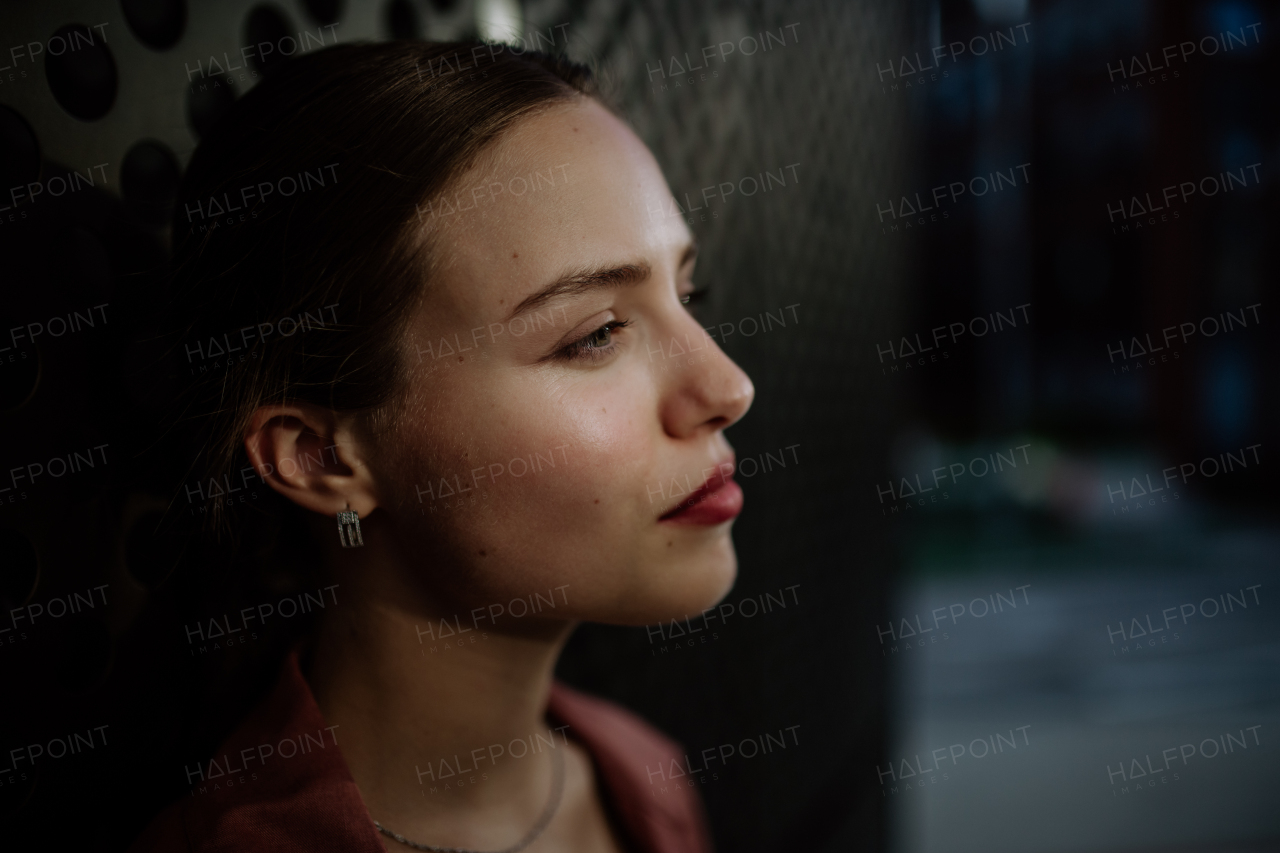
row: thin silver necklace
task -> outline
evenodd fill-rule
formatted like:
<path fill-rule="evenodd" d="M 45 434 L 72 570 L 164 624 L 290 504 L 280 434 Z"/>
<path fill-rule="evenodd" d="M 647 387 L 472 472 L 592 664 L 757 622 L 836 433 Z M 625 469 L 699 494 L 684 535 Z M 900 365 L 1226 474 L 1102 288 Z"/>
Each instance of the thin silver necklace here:
<path fill-rule="evenodd" d="M 553 773 L 552 790 L 548 803 L 538 821 L 518 844 L 494 853 L 518 853 L 526 848 L 538 838 L 549 824 L 557 811 L 562 798 L 564 782 L 564 760 L 557 749 L 553 747 Z M 375 819 L 374 824 L 378 831 L 409 847 L 432 853 L 480 853 L 467 848 L 436 846 L 413 841 L 384 827 Z"/>

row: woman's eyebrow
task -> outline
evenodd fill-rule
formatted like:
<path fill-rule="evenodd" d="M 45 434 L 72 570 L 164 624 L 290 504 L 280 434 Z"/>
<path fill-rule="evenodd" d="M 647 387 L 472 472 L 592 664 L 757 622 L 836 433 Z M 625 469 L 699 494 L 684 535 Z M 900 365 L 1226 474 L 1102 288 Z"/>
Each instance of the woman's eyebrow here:
<path fill-rule="evenodd" d="M 542 288 L 519 303 L 504 322 L 509 322 L 516 317 L 539 307 L 550 300 L 564 296 L 575 295 L 600 287 L 621 287 L 641 284 L 649 278 L 652 269 L 646 262 L 640 262 L 583 270 L 563 276 Z"/>
<path fill-rule="evenodd" d="M 509 322 L 516 317 L 533 310 L 555 298 L 580 294 L 598 287 L 621 287 L 641 284 L 650 278 L 651 268 L 645 261 L 620 265 L 583 270 L 563 276 L 526 298 L 518 304 L 504 322 Z M 696 258 L 698 251 L 696 243 L 691 242 L 683 251 L 678 267 L 682 268 Z"/>

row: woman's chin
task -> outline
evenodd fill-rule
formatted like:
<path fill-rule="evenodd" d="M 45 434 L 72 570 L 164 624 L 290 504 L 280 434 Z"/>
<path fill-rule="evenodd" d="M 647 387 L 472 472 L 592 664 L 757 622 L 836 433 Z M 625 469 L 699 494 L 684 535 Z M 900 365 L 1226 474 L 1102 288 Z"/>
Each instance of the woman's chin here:
<path fill-rule="evenodd" d="M 696 566 L 682 565 L 673 573 L 669 565 L 666 571 L 654 573 L 652 583 L 634 595 L 629 595 L 627 601 L 620 602 L 627 612 L 625 617 L 614 621 L 619 624 L 636 625 L 650 625 L 697 615 L 717 605 L 733 588 L 737 575 L 737 559 L 730 542 L 724 552 L 711 559 L 699 560 Z"/>

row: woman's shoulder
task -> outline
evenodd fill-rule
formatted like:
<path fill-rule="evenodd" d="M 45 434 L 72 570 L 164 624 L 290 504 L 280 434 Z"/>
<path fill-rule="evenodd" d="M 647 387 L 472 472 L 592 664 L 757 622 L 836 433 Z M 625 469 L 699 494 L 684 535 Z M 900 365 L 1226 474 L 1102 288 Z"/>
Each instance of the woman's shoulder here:
<path fill-rule="evenodd" d="M 341 850 L 357 853 L 383 853 L 384 848 L 338 746 L 338 728 L 326 726 L 300 670 L 296 650 L 284 662 L 275 688 L 204 763 L 185 768 L 191 791 L 156 817 L 131 848 L 130 853 L 198 853 Z M 617 704 L 555 682 L 549 698 L 548 715 L 568 727 L 562 731 L 589 751 L 607 799 L 638 850 L 668 853 L 708 853 L 712 848 L 697 777 L 679 745 L 641 718 Z"/>
<path fill-rule="evenodd" d="M 588 694 L 557 680 L 553 684 L 550 696 L 549 713 L 571 726 L 570 733 L 593 740 L 598 737 L 607 740 L 618 757 L 669 757 L 682 754 L 679 744 L 633 712 L 610 700 Z"/>
<path fill-rule="evenodd" d="M 568 727 L 567 734 L 585 746 L 591 754 L 612 805 L 632 836 L 647 842 L 643 848 L 676 853 L 706 853 L 712 849 L 706 815 L 698 789 L 704 780 L 679 744 L 634 713 L 609 700 L 589 695 L 557 681 L 552 686 L 548 714 Z"/>
<path fill-rule="evenodd" d="M 130 849 L 130 853 L 155 853 L 235 851 L 239 853 L 332 850 L 384 853 L 355 783 L 337 747 L 337 726 L 326 726 L 300 672 L 296 652 L 286 657 L 273 690 L 205 762 L 184 768 L 191 790 L 157 816 Z"/>

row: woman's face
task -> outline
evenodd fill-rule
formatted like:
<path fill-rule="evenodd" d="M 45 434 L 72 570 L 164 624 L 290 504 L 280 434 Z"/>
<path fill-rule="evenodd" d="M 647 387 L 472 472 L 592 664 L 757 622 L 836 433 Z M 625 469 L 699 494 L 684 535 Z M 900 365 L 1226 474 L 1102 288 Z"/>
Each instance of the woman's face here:
<path fill-rule="evenodd" d="M 722 431 L 745 414 L 755 394 L 750 379 L 709 339 L 682 301 L 693 289 L 692 239 L 652 154 L 625 125 L 593 100 L 583 99 L 520 121 L 442 198 L 428 199 L 419 212 L 423 235 L 431 233 L 434 263 L 422 303 L 411 321 L 404 347 L 411 374 L 406 408 L 370 461 L 380 507 L 419 587 L 440 606 L 461 614 L 554 589 L 555 611 L 541 604 L 547 616 L 639 625 L 696 613 L 722 599 L 733 583 L 737 565 L 729 530 L 741 504 L 741 489 L 731 480 L 733 452 Z M 702 499 L 679 511 L 704 484 Z"/>

